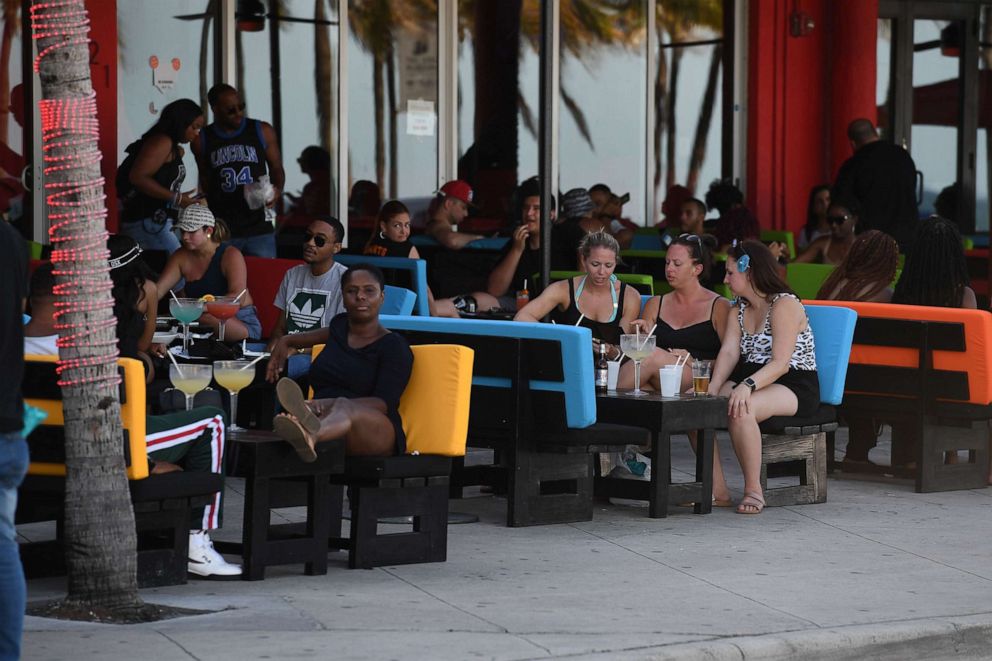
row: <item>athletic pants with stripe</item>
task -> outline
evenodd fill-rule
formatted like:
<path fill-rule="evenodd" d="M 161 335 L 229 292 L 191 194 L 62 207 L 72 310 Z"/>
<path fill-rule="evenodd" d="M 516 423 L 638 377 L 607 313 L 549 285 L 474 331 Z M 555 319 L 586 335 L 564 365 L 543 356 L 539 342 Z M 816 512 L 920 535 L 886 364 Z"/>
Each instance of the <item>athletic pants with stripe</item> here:
<path fill-rule="evenodd" d="M 187 472 L 212 472 L 224 476 L 224 457 L 226 416 L 223 410 L 209 405 L 186 411 L 146 417 L 146 439 L 148 455 L 154 461 L 164 461 L 180 465 Z M 192 512 L 191 528 L 209 530 L 219 528 L 221 524 L 222 491 L 215 494 L 205 506 L 194 508 Z"/>

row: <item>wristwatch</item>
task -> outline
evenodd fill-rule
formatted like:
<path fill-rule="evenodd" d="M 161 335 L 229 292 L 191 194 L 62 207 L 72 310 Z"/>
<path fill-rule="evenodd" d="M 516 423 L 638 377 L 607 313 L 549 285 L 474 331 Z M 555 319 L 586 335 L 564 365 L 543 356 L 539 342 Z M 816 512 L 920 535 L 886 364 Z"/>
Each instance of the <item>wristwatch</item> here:
<path fill-rule="evenodd" d="M 757 386 L 756 382 L 750 377 L 746 377 L 741 383 L 749 387 L 752 392 L 756 390 Z"/>

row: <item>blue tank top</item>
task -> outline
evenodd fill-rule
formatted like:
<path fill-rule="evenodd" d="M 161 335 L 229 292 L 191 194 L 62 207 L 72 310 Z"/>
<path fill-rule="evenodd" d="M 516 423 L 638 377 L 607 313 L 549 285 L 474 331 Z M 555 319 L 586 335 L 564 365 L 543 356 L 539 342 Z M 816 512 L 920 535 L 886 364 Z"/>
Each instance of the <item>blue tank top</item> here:
<path fill-rule="evenodd" d="M 207 294 L 218 295 L 226 295 L 228 291 L 228 283 L 221 269 L 222 256 L 229 245 L 225 243 L 218 246 L 203 276 L 197 281 L 186 281 L 184 290 L 187 297 L 194 298 L 199 298 Z"/>

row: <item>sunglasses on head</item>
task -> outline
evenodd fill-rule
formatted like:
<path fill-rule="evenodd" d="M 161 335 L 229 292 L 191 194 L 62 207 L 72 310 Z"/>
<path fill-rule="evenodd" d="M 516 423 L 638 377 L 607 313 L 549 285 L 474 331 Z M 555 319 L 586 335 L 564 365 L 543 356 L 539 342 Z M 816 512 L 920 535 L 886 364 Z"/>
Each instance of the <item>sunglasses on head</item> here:
<path fill-rule="evenodd" d="M 831 224 L 840 225 L 847 221 L 852 216 L 844 214 L 846 215 L 833 215 L 827 216 L 827 221 Z"/>
<path fill-rule="evenodd" d="M 328 241 L 327 237 L 308 232 L 304 234 L 304 245 L 312 240 L 316 247 L 321 248 L 325 246 Z"/>
<path fill-rule="evenodd" d="M 688 233 L 684 233 L 676 237 L 680 240 L 691 241 L 701 245 L 702 242 L 700 237 L 697 235 Z"/>
<path fill-rule="evenodd" d="M 234 115 L 245 110 L 246 106 L 245 102 L 242 101 L 236 105 L 224 109 L 223 112 L 228 115 Z"/>

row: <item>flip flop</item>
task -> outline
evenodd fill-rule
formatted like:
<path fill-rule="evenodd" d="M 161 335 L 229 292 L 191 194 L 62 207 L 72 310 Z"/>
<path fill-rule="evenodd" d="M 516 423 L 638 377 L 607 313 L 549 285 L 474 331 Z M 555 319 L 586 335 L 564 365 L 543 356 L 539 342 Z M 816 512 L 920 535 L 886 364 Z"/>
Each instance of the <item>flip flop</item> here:
<path fill-rule="evenodd" d="M 277 398 L 284 410 L 296 417 L 300 424 L 307 432 L 316 437 L 320 429 L 320 420 L 306 404 L 306 400 L 298 384 L 291 379 L 284 377 L 277 382 L 276 389 Z"/>
<path fill-rule="evenodd" d="M 300 458 L 304 462 L 311 463 L 316 460 L 316 453 L 314 448 L 307 439 L 306 435 L 302 426 L 297 421 L 285 416 L 280 415 L 273 419 L 273 428 L 275 433 L 292 445 Z"/>
<path fill-rule="evenodd" d="M 746 515 L 753 515 L 760 514 L 766 505 L 762 497 L 757 492 L 747 492 L 741 500 L 736 509 L 736 513 Z M 750 511 L 742 510 L 742 507 L 752 507 L 757 509 L 757 511 Z"/>

